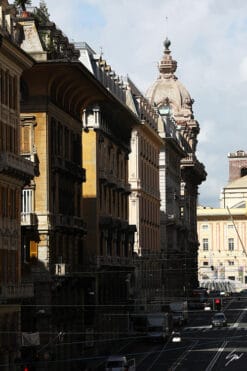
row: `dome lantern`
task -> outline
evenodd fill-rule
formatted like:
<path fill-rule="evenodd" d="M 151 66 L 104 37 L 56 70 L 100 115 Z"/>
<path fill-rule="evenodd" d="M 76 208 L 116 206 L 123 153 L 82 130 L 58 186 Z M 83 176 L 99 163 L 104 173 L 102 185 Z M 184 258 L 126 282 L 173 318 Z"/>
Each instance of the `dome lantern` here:
<path fill-rule="evenodd" d="M 176 70 L 177 66 L 177 62 L 174 60 L 173 60 L 171 55 L 170 54 L 171 52 L 169 48 L 171 44 L 170 40 L 166 37 L 166 38 L 163 44 L 165 48 L 163 58 L 160 62 L 159 65 L 159 70 L 162 76 L 163 75 L 166 79 L 166 77 L 170 77 Z"/>

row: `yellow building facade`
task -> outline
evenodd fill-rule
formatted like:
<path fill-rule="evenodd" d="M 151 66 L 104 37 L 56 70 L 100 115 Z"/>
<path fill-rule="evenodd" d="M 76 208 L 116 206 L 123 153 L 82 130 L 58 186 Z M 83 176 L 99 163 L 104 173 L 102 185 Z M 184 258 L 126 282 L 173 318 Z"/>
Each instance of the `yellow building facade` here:
<path fill-rule="evenodd" d="M 246 288 L 247 282 L 247 210 L 246 206 L 247 196 L 247 178 L 246 174 L 247 164 L 247 153 L 244 151 L 237 151 L 228 154 L 229 164 L 229 180 L 226 186 L 222 188 L 220 196 L 220 207 L 216 208 L 201 206 L 197 207 L 197 218 L 198 236 L 200 244 L 198 255 L 198 278 L 201 285 L 209 285 L 213 287 L 221 286 L 232 291 L 238 290 Z"/>
<path fill-rule="evenodd" d="M 23 186 L 29 183 L 34 174 L 33 164 L 20 156 L 20 129 L 19 125 L 20 117 L 20 81 L 22 72 L 32 66 L 33 60 L 18 48 L 18 42 L 19 27 L 13 28 L 14 11 L 9 5 L 7 1 L 1 1 L 0 6 L 0 285 L 1 289 L 0 298 L 1 303 L 0 308 L 0 364 L 4 365 L 4 370 L 10 370 L 11 365 L 19 355 L 21 344 L 21 325 L 20 321 L 21 305 L 21 300 L 33 297 L 33 284 L 22 281 L 21 268 L 21 225 L 20 221 L 21 203 L 21 191 Z"/>
<path fill-rule="evenodd" d="M 160 235 L 160 197 L 159 156 L 163 141 L 159 134 L 158 121 L 159 123 L 159 117 L 156 110 L 140 92 L 129 78 L 127 84 L 127 103 L 139 119 L 139 124 L 134 127 L 131 134 L 131 152 L 129 156 L 129 181 L 131 188 L 131 193 L 129 199 L 129 220 L 131 224 L 136 225 L 136 229 L 134 243 L 135 267 L 135 308 L 137 312 L 144 311 L 160 310 L 156 298 L 162 295 L 161 267 L 162 267 Z"/>
<path fill-rule="evenodd" d="M 222 208 L 198 207 L 197 211 L 198 223 L 198 234 L 200 245 L 198 256 L 198 277 L 200 284 L 205 284 L 210 283 L 212 287 L 216 287 L 226 283 L 226 287 L 232 287 L 232 291 L 241 289 L 246 287 L 247 283 L 247 252 L 246 247 L 247 225 L 247 211 L 246 206 L 242 208 Z"/>

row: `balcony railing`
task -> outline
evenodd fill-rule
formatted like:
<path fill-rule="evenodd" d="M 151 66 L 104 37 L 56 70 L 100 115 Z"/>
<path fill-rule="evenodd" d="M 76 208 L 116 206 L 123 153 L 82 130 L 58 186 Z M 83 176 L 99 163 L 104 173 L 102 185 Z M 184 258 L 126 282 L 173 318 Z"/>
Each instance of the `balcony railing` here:
<path fill-rule="evenodd" d="M 34 175 L 34 164 L 31 162 L 16 154 L 8 152 L 1 152 L 0 155 L 0 172 L 11 173 L 16 173 L 20 175 L 22 177 L 33 177 Z"/>
<path fill-rule="evenodd" d="M 34 213 L 21 213 L 21 225 L 24 226 L 36 226 L 38 223 L 37 215 Z"/>
<path fill-rule="evenodd" d="M 64 159 L 60 157 L 54 157 L 53 160 L 53 169 L 58 171 L 58 170 L 68 173 L 66 174 L 71 174 L 75 176 L 83 182 L 85 182 L 86 178 L 86 172 L 84 168 L 83 168 L 78 164 L 72 161 L 69 161 Z"/>
<path fill-rule="evenodd" d="M 86 230 L 86 224 L 84 220 L 82 218 L 68 215 L 60 214 L 56 214 L 58 215 L 54 215 L 54 225 L 58 227 L 78 228 L 81 229 Z"/>
<path fill-rule="evenodd" d="M 111 256 L 96 256 L 97 267 L 98 266 L 126 266 L 133 265 L 133 259 L 130 257 Z"/>
<path fill-rule="evenodd" d="M 34 296 L 34 288 L 33 283 L 23 283 L 19 285 L 4 285 L 0 286 L 0 298 L 12 299 L 19 298 L 29 298 Z"/>

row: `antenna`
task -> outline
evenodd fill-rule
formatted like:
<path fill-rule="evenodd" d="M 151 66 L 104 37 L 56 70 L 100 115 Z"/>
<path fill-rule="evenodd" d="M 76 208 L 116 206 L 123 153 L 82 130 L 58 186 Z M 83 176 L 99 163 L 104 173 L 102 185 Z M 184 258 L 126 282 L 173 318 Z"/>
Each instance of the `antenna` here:
<path fill-rule="evenodd" d="M 227 205 L 227 209 L 230 216 L 231 220 L 233 224 L 238 237 L 242 247 L 243 251 L 243 252 L 245 255 L 246 257 L 247 255 L 246 250 L 242 240 L 240 236 L 239 232 L 235 223 L 232 215 L 228 206 Z"/>
<path fill-rule="evenodd" d="M 165 31 L 166 35 L 164 36 L 168 36 L 168 16 L 166 16 L 165 19 Z"/>

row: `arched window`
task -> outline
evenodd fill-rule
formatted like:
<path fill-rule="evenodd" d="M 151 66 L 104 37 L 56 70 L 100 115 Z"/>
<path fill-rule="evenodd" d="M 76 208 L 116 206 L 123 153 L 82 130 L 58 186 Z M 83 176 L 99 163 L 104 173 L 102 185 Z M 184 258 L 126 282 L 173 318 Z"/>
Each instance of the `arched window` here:
<path fill-rule="evenodd" d="M 241 177 L 246 176 L 247 174 L 247 168 L 242 168 L 241 171 Z"/>

